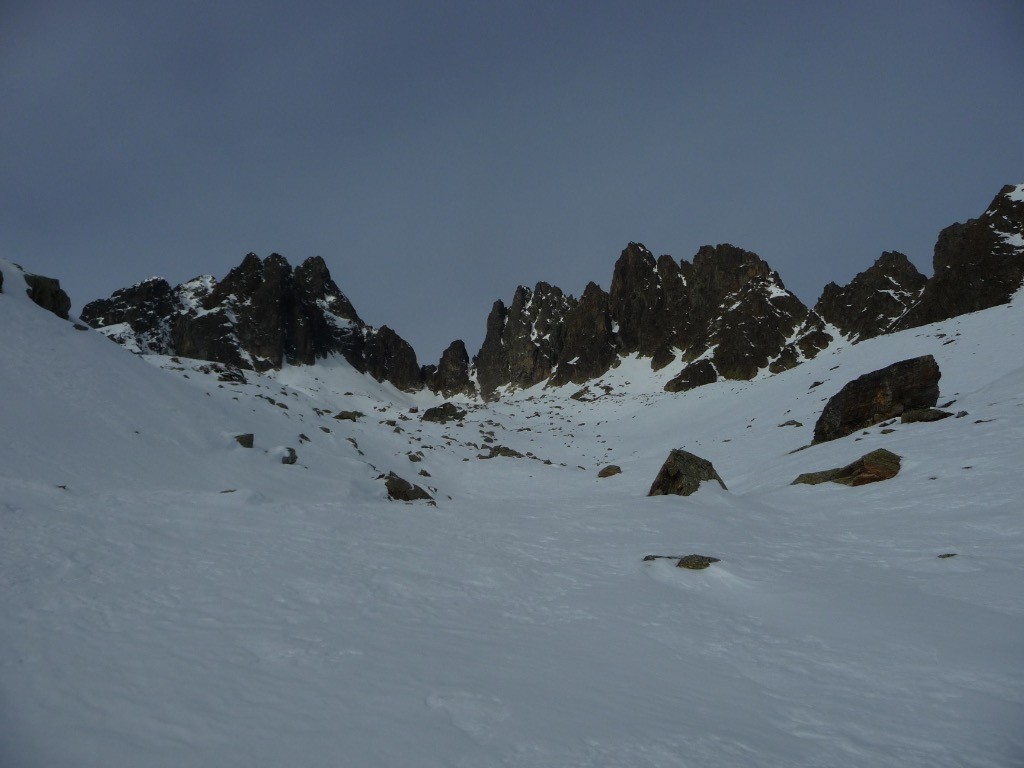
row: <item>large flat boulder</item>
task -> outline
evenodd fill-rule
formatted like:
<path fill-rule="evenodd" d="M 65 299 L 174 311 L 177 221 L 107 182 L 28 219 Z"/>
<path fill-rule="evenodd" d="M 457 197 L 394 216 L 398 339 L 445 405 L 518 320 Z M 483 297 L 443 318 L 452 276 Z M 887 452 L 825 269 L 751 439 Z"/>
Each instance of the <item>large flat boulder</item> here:
<path fill-rule="evenodd" d="M 814 428 L 813 444 L 836 439 L 887 419 L 901 415 L 905 411 L 935 407 L 939 395 L 938 382 L 941 376 L 938 365 L 932 355 L 900 361 L 881 369 L 863 375 L 848 383 L 828 401 Z"/>
<path fill-rule="evenodd" d="M 832 482 L 850 486 L 858 486 L 890 479 L 898 474 L 901 464 L 901 457 L 885 449 L 878 449 L 867 454 L 843 467 L 801 474 L 791 484 L 807 484 L 814 485 L 826 482 Z"/>

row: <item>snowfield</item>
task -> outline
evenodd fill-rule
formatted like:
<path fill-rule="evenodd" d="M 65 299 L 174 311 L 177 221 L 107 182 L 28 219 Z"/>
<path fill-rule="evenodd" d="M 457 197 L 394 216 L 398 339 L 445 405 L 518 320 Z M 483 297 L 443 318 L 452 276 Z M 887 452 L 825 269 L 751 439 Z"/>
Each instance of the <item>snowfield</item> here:
<path fill-rule="evenodd" d="M 469 413 L 463 424 L 420 421 L 435 396 L 403 393 L 355 372 L 343 360 L 224 382 L 197 361 L 135 356 L 94 331 L 79 331 L 28 301 L 16 270 L 5 262 L 0 304 L 0 766 L 15 768 L 178 766 L 831 766 L 1010 766 L 1024 763 L 1024 296 L 1005 306 L 854 345 L 839 345 L 786 373 L 746 382 L 722 382 L 673 396 L 661 390 L 678 365 L 653 374 L 645 360 L 627 360 L 575 401 L 576 387 L 519 391 L 492 405 L 460 400 Z M 896 360 L 933 353 L 942 369 L 940 404 L 967 415 L 932 423 L 894 424 L 804 450 L 825 400 L 851 379 Z M 691 498 L 645 496 L 671 448 L 683 448 L 711 460 L 730 490 L 707 484 Z M 799 473 L 839 466 L 882 446 L 904 457 L 896 479 L 862 487 L 789 485 Z M 392 471 L 429 489 L 437 504 L 388 502 L 381 475 Z M 645 554 L 721 557 L 706 571 L 687 571 Z M 526 455 L 479 459 L 494 444 Z M 599 480 L 596 472 L 610 462 L 623 474 Z M 356 422 L 332 418 L 341 409 L 363 413 Z M 254 433 L 252 450 L 233 440 L 239 433 Z M 280 462 L 290 446 L 299 456 L 293 467 Z"/>

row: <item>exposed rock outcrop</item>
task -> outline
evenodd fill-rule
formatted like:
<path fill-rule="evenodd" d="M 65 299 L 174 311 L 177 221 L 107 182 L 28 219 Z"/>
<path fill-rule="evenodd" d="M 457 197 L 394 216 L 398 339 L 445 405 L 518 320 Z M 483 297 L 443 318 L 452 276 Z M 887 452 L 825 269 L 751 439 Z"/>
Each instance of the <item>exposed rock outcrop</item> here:
<path fill-rule="evenodd" d="M 460 421 L 466 417 L 467 411 L 460 409 L 452 403 L 446 402 L 440 405 L 426 409 L 421 417 L 423 421 L 445 424 L 451 421 Z"/>
<path fill-rule="evenodd" d="M 438 365 L 424 367 L 423 377 L 428 388 L 432 391 L 446 398 L 461 394 L 469 396 L 475 394 L 476 390 L 471 379 L 469 368 L 469 356 L 463 340 L 456 340 L 451 343 L 442 354 Z"/>
<path fill-rule="evenodd" d="M 712 362 L 707 359 L 702 359 L 687 366 L 677 375 L 666 383 L 664 389 L 669 392 L 682 392 L 717 381 L 718 375 Z"/>
<path fill-rule="evenodd" d="M 565 329 L 564 344 L 558 357 L 557 368 L 549 381 L 554 387 L 570 383 L 582 383 L 598 377 L 609 370 L 618 357 L 618 349 L 609 307 L 609 296 L 595 283 L 591 282 L 587 286 L 578 303 L 565 319 Z"/>
<path fill-rule="evenodd" d="M 945 419 L 953 416 L 953 413 L 936 408 L 921 408 L 917 409 L 909 410 L 903 412 L 900 417 L 901 423 L 933 422 Z"/>
<path fill-rule="evenodd" d="M 406 480 L 392 471 L 386 476 L 382 476 L 385 482 L 388 498 L 392 500 L 407 502 L 422 500 L 432 501 L 433 500 L 429 493 L 421 487 Z"/>
<path fill-rule="evenodd" d="M 622 470 L 618 465 L 611 464 L 602 468 L 598 473 L 598 478 L 607 478 L 616 475 L 621 474 Z"/>
<path fill-rule="evenodd" d="M 698 490 L 702 482 L 716 481 L 723 489 L 727 488 L 710 461 L 681 449 L 673 449 L 660 470 L 648 494 L 649 496 L 668 495 L 676 495 L 689 496 Z"/>
<path fill-rule="evenodd" d="M 978 218 L 949 226 L 940 233 L 934 249 L 933 276 L 927 282 L 919 302 L 896 323 L 895 330 L 911 328 L 1008 302 L 1024 281 L 1024 184 L 1004 186 L 983 214 Z"/>
<path fill-rule="evenodd" d="M 815 426 L 813 442 L 818 443 L 836 439 L 889 418 L 898 416 L 907 410 L 934 407 L 939 395 L 938 382 L 941 375 L 934 357 L 928 355 L 901 361 L 861 376 L 847 384 L 828 401 Z"/>
<path fill-rule="evenodd" d="M 68 321 L 71 301 L 67 294 L 61 289 L 59 280 L 52 278 L 24 272 L 24 277 L 27 287 L 27 293 L 33 302 L 63 319 Z"/>
<path fill-rule="evenodd" d="M 847 338 L 858 341 L 878 336 L 889 331 L 892 325 L 917 303 L 928 280 L 910 262 L 904 254 L 897 252 L 884 252 L 871 267 L 855 276 L 847 286 L 841 287 L 832 281 L 826 285 L 813 310 L 825 321 L 833 325 Z"/>
<path fill-rule="evenodd" d="M 219 282 L 211 276 L 201 276 L 173 288 L 164 279 L 154 278 L 114 293 L 110 298 L 91 302 L 83 308 L 82 319 L 133 351 L 191 357 L 259 371 L 290 365 L 308 365 L 333 354 L 341 354 L 358 370 L 406 390 L 422 389 L 422 376 L 412 348 L 386 325 L 378 331 L 366 325 L 333 280 L 322 257 L 311 257 L 294 269 L 277 253 L 263 259 L 250 253 Z"/>
<path fill-rule="evenodd" d="M 710 363 L 679 378 L 673 391 L 686 382 L 695 386 L 720 378 L 748 379 L 769 365 L 782 370 L 814 355 L 831 341 L 820 318 L 814 317 L 796 296 L 786 290 L 779 276 L 754 253 L 727 244 L 701 247 L 691 263 L 663 256 L 657 259 L 640 243 L 629 243 L 615 264 L 609 293 L 592 282 L 578 301 L 541 282 L 534 293 L 520 286 L 509 309 L 497 301 L 489 317 L 485 341 L 475 361 L 478 378 L 485 397 L 492 397 L 501 385 L 524 387 L 547 381 L 553 386 L 586 382 L 605 374 L 623 356 L 635 354 L 649 358 L 656 371 L 680 360 L 684 366 L 706 355 Z"/>
<path fill-rule="evenodd" d="M 474 361 L 481 394 L 486 399 L 493 399 L 497 388 L 502 386 L 529 387 L 547 380 L 551 375 L 563 346 L 566 330 L 566 318 L 577 302 L 571 297 L 565 296 L 561 290 L 541 281 L 533 291 L 523 286 L 518 287 L 509 308 L 500 300 L 495 302 L 488 317 L 485 339 Z"/>
<path fill-rule="evenodd" d="M 399 389 L 407 391 L 414 391 L 422 388 L 421 368 L 419 367 L 413 347 L 388 326 L 382 326 L 377 332 L 364 334 L 365 342 L 363 358 L 367 373 L 379 381 L 387 381 L 393 384 Z"/>
<path fill-rule="evenodd" d="M 901 464 L 901 457 L 885 449 L 879 449 L 866 454 L 847 466 L 822 471 L 801 474 L 791 484 L 807 484 L 814 485 L 826 482 L 832 482 L 850 486 L 858 486 L 890 479 L 898 474 Z"/>
<path fill-rule="evenodd" d="M 663 559 L 676 560 L 676 567 L 693 570 L 700 570 L 708 568 L 711 564 L 720 562 L 720 558 L 705 555 L 695 554 L 680 556 L 646 555 L 643 559 L 644 563 Z"/>
<path fill-rule="evenodd" d="M 670 348 L 680 327 L 685 324 L 686 284 L 678 264 L 669 256 L 663 256 L 658 261 L 642 244 L 631 243 L 622 252 L 614 267 L 608 302 L 609 311 L 618 327 L 618 345 L 622 350 L 650 357 L 660 350 Z"/>

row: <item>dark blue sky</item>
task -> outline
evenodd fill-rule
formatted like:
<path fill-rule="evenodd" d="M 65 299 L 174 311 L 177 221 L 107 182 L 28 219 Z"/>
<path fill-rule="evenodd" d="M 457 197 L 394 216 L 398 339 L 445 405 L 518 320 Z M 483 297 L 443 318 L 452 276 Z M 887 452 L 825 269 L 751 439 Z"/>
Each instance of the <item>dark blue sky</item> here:
<path fill-rule="evenodd" d="M 705 243 L 730 242 L 761 254 L 805 302 L 813 303 L 826 281 L 846 282 L 885 250 L 902 250 L 929 275 L 933 242 L 942 226 L 980 214 L 1002 184 L 1024 182 L 1024 3 L 1017 2 L 585 2 L 151 2 L 5 0 L 0 18 L 0 255 L 61 279 L 77 306 L 156 273 L 178 283 L 203 272 L 221 277 L 249 251 L 282 253 L 294 263 L 321 254 L 365 321 L 390 325 L 415 345 L 421 362 L 434 362 L 447 341 L 460 336 L 475 353 L 493 300 L 510 298 L 516 285 L 545 280 L 577 295 L 591 278 L 607 288 L 614 260 L 631 239 L 687 260 Z"/>

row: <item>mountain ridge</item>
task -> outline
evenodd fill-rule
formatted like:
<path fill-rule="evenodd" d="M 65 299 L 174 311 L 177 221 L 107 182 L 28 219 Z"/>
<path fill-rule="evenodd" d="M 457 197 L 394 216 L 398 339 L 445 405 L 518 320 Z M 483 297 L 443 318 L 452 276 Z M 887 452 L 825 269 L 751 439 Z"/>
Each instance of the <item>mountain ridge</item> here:
<path fill-rule="evenodd" d="M 927 279 L 899 252 L 886 252 L 845 286 L 828 283 L 812 309 L 786 289 L 781 277 L 757 254 L 727 243 L 701 246 L 691 260 L 657 257 L 639 242 L 629 243 L 615 262 L 608 292 L 591 281 L 578 299 L 545 282 L 517 287 L 509 304 L 496 299 L 487 318 L 484 341 L 472 357 L 461 340 L 453 341 L 436 365 L 420 365 L 412 346 L 386 325 L 376 329 L 366 325 L 333 280 L 322 257 L 312 257 L 294 268 L 276 252 L 262 260 L 252 252 L 220 282 L 207 275 L 174 287 L 154 278 L 85 305 L 81 319 L 130 349 L 204 359 L 255 370 L 280 367 L 283 363 L 307 365 L 337 353 L 359 370 L 410 392 L 423 388 L 450 396 L 458 393 L 491 401 L 506 391 L 540 385 L 587 384 L 633 354 L 650 359 L 653 370 L 677 365 L 668 391 L 680 391 L 720 380 L 747 380 L 763 372 L 779 373 L 812 358 L 840 337 L 854 342 L 1005 303 L 1024 280 L 1024 184 L 1004 186 L 981 216 L 943 229 L 936 241 L 933 276 Z"/>

